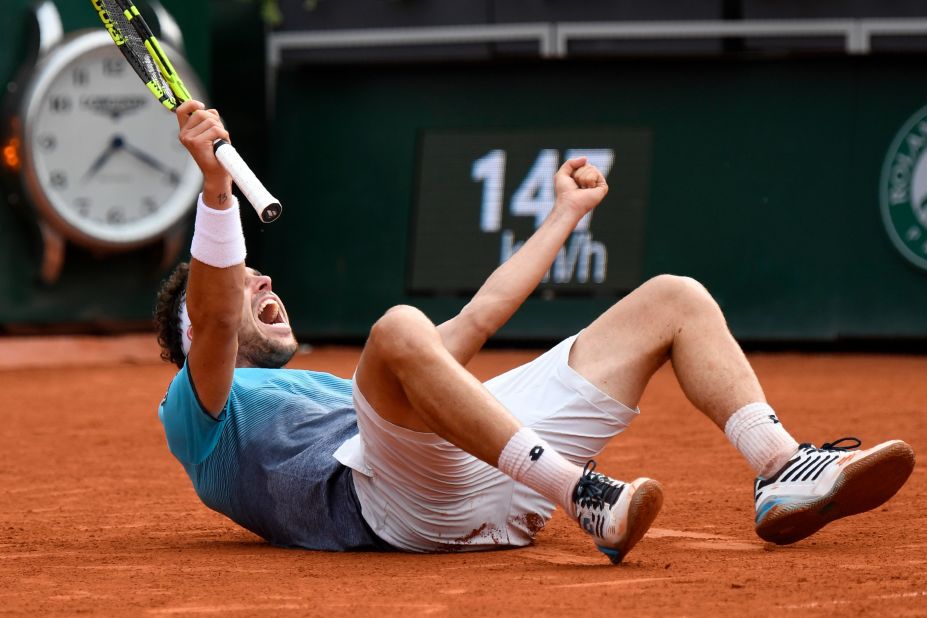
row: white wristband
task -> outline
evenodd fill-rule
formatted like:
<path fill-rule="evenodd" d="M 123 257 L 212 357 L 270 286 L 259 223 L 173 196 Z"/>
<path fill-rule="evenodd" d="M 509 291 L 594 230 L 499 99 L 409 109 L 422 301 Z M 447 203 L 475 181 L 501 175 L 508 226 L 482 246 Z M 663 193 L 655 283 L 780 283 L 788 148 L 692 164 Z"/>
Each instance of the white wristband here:
<path fill-rule="evenodd" d="M 236 197 L 231 195 L 232 205 L 226 210 L 219 210 L 211 208 L 205 204 L 201 193 L 198 200 L 194 234 L 191 245 L 191 256 L 204 264 L 219 268 L 226 268 L 244 262 L 246 255 L 246 246 L 239 213 L 239 205 Z"/>

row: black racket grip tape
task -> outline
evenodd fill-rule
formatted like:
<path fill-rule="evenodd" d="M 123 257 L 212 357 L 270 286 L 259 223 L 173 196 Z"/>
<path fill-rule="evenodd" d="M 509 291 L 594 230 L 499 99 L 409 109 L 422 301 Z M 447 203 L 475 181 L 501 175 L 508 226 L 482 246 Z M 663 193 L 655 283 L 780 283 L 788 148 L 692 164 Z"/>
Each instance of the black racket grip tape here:
<path fill-rule="evenodd" d="M 263 212 L 260 216 L 261 220 L 266 223 L 270 223 L 276 220 L 282 213 L 282 206 L 279 204 L 272 204 L 264 208 Z"/>

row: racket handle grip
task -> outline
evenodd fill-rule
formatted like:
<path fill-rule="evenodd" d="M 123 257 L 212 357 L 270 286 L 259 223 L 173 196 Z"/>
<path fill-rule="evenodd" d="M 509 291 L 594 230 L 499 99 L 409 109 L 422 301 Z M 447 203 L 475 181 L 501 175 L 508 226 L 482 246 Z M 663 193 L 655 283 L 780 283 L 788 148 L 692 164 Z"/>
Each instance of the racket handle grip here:
<path fill-rule="evenodd" d="M 224 140 L 218 139 L 213 144 L 214 152 L 216 157 L 254 208 L 262 221 L 268 223 L 275 221 L 282 212 L 282 207 L 278 200 L 269 192 L 244 161 L 233 146 Z"/>

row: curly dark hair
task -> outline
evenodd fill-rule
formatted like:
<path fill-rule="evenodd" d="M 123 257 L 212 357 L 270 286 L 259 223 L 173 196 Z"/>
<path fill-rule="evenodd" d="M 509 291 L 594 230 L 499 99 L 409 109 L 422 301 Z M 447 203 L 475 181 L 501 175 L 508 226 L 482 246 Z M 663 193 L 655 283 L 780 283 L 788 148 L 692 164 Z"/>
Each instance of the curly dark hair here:
<path fill-rule="evenodd" d="M 181 262 L 161 285 L 158 295 L 154 314 L 157 330 L 157 339 L 161 349 L 161 358 L 166 361 L 173 362 L 178 368 L 182 368 L 186 358 L 183 352 L 180 328 L 179 310 L 186 289 L 189 273 L 189 263 Z"/>

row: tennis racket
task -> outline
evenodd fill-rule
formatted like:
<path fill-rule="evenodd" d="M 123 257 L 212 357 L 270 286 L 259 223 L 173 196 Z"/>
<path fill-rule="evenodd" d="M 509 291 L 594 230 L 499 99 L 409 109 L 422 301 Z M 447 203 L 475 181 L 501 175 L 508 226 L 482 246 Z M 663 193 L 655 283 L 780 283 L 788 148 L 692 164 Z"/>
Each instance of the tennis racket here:
<path fill-rule="evenodd" d="M 90 0 L 103 24 L 126 59 L 151 92 L 166 109 L 173 111 L 191 97 L 168 57 L 136 7 L 131 0 Z M 257 212 L 262 221 L 268 223 L 278 219 L 283 209 L 277 199 L 273 197 L 243 160 L 232 145 L 221 139 L 213 143 L 216 157 Z"/>

